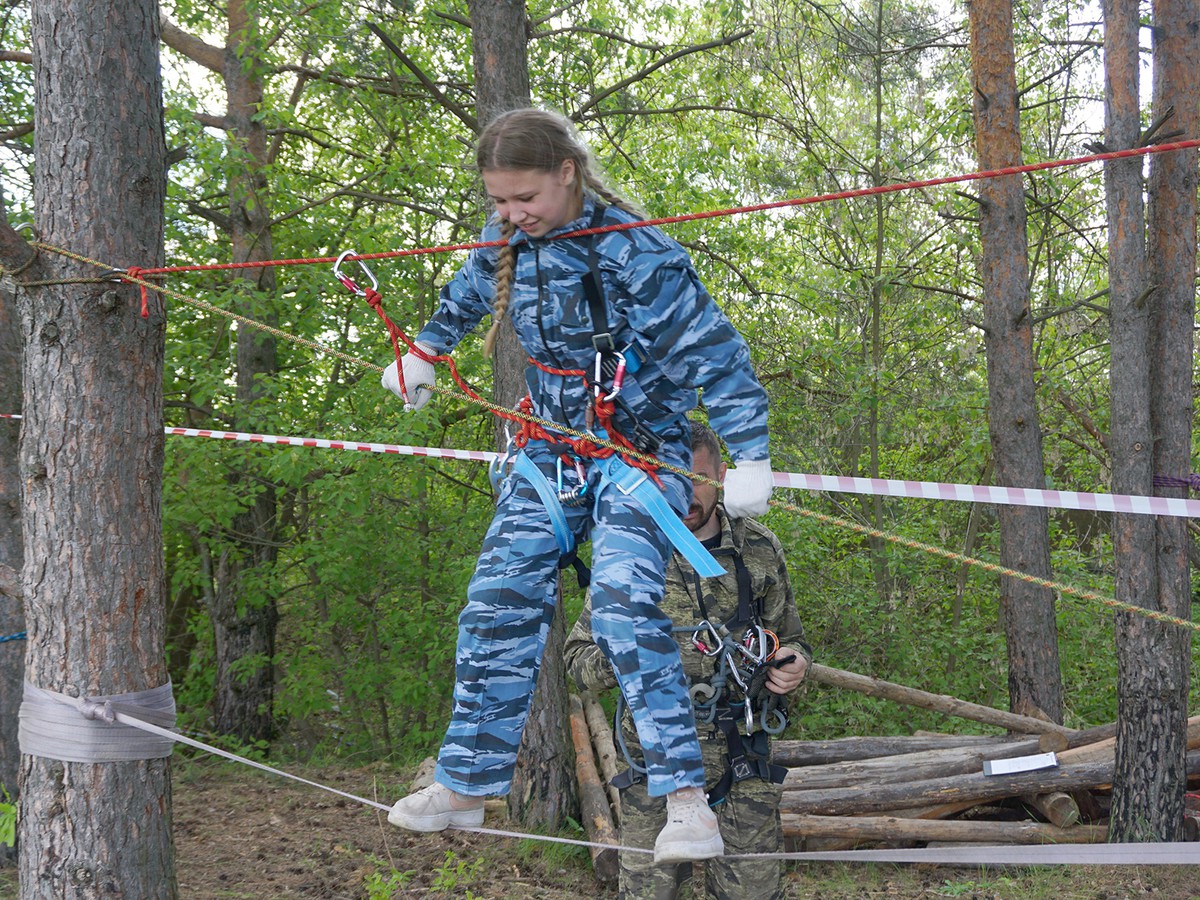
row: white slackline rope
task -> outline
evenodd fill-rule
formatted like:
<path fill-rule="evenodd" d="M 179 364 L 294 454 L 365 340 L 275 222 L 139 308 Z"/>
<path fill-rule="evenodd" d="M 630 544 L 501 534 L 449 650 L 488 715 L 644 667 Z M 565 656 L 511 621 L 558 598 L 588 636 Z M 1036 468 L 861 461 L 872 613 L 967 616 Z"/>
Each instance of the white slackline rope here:
<path fill-rule="evenodd" d="M 775 859 L 802 862 L 848 862 L 925 863 L 975 866 L 1004 864 L 1025 866 L 1075 864 L 1116 865 L 1183 865 L 1200 864 L 1200 843 L 1139 843 L 1135 844 L 980 846 L 919 849 L 895 849 L 784 853 L 730 854 L 726 859 Z M 111 728 L 115 724 L 129 726 L 171 742 L 177 742 L 288 779 L 319 789 L 384 812 L 390 811 L 391 806 L 332 787 L 238 755 L 194 739 L 118 710 L 118 702 L 106 703 L 110 698 L 90 698 L 89 702 L 111 711 L 111 719 L 101 718 L 99 725 Z M 652 855 L 651 849 L 482 827 L 461 827 L 453 830 L 503 837 Z M 65 708 L 73 708 L 86 717 L 85 702 L 78 699 L 56 694 L 52 699 Z M 51 758 L 64 758 L 51 753 L 47 755 Z M 22 742 L 22 752 L 29 752 Z"/>
<path fill-rule="evenodd" d="M 772 858 L 805 862 L 834 862 L 929 863 L 972 866 L 1001 865 L 1033 866 L 1066 864 L 1109 865 L 1200 865 L 1200 843 L 1190 842 L 1161 843 L 1089 844 L 1061 844 L 943 847 L 924 849 L 893 849 L 757 854 L 754 858 Z"/>

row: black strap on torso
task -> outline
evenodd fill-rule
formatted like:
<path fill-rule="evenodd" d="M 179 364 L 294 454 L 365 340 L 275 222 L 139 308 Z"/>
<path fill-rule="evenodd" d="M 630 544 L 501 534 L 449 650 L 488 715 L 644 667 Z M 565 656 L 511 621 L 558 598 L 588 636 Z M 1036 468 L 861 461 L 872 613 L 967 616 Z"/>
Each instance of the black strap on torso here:
<path fill-rule="evenodd" d="M 593 234 L 588 236 L 588 271 L 583 277 L 582 281 L 585 299 L 588 305 L 593 330 L 592 343 L 595 350 L 605 356 L 604 363 L 617 350 L 609 326 L 604 298 L 603 282 L 599 267 L 596 245 L 597 235 Z M 588 228 L 600 228 L 608 206 L 597 201 Z M 613 364 L 615 372 L 615 358 Z"/>
<path fill-rule="evenodd" d="M 761 622 L 763 611 L 761 599 L 754 596 L 753 579 L 740 552 L 735 548 L 720 548 L 706 547 L 718 558 L 728 556 L 732 558 L 738 590 L 738 602 L 735 611 L 724 623 L 730 631 L 734 632 L 756 622 Z M 710 618 L 704 598 L 702 579 L 693 569 L 692 578 L 698 611 L 702 620 L 709 621 Z"/>
<path fill-rule="evenodd" d="M 600 356 L 600 378 L 611 381 L 616 374 L 618 366 L 618 349 L 610 328 L 605 301 L 603 280 L 599 265 L 599 259 L 596 247 L 598 235 L 588 235 L 588 271 L 583 275 L 582 283 L 584 295 L 589 311 L 593 328 L 592 341 L 593 347 Z M 630 423 L 630 433 L 626 436 L 636 449 L 655 456 L 663 444 L 663 439 L 649 427 L 641 422 L 618 394 L 614 403 Z M 598 228 L 602 225 L 608 206 L 597 200 L 588 228 Z M 632 345 L 623 352 L 640 352 Z"/>

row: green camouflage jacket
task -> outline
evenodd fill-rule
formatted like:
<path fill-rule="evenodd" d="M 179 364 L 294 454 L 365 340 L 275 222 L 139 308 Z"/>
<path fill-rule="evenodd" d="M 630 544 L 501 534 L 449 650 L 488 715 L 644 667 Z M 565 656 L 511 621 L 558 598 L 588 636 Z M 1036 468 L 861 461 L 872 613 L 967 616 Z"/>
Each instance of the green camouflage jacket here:
<path fill-rule="evenodd" d="M 703 607 L 711 621 L 726 622 L 738 611 L 738 586 L 731 554 L 739 552 L 751 576 L 753 598 L 761 605 L 763 626 L 776 634 L 781 646 L 794 648 L 811 660 L 811 652 L 803 640 L 803 632 L 780 543 L 771 531 L 751 518 L 730 520 L 720 506 L 721 542 L 712 552 L 727 570 L 726 576 L 698 580 L 690 564 L 677 553 L 668 565 L 666 588 L 662 608 L 682 630 L 676 632 L 686 676 L 692 685 L 711 680 L 717 665 L 713 658 L 694 648 L 692 633 L 704 618 L 697 596 L 697 582 L 703 589 Z M 591 608 L 588 602 L 568 636 L 565 647 L 566 669 L 581 689 L 599 692 L 616 687 L 616 678 L 607 659 L 591 637 Z M 715 727 L 700 725 L 699 730 L 707 768 L 711 770 L 713 762 L 719 762 L 725 747 L 724 740 L 703 740 L 707 736 L 717 736 Z M 636 736 L 627 714 L 624 731 L 631 751 L 635 753 Z M 740 699 L 740 692 L 734 687 L 734 699 Z"/>

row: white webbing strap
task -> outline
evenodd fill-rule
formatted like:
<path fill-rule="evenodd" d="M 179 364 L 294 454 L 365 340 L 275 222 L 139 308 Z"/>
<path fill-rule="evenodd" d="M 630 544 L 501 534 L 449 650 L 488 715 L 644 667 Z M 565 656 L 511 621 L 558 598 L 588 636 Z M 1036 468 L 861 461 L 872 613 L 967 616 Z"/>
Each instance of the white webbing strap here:
<path fill-rule="evenodd" d="M 1022 866 L 1067 864 L 1074 865 L 1188 865 L 1200 863 L 1200 843 L 1188 842 L 1175 843 L 1061 844 L 943 847 L 919 849 L 889 849 L 784 853 L 746 854 L 742 858 L 776 858 L 799 862 L 863 862 L 926 863 L 970 866 L 991 865 L 1015 865 Z"/>
<path fill-rule="evenodd" d="M 76 697 L 40 688 L 25 681 L 19 716 L 18 740 L 21 753 L 68 762 L 95 763 L 163 758 L 171 756 L 174 740 L 159 734 L 152 734 L 125 723 L 121 719 L 144 721 L 168 730 L 175 725 L 176 713 L 171 683 L 145 691 L 97 697 Z"/>

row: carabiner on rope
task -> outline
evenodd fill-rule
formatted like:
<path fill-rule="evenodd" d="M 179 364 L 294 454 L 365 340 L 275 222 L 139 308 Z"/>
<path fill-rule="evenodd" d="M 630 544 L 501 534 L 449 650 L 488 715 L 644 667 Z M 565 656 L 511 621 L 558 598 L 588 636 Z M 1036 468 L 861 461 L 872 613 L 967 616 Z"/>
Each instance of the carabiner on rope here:
<path fill-rule="evenodd" d="M 333 267 L 334 277 L 351 292 L 359 296 L 366 296 L 366 289 L 362 288 L 350 277 L 341 271 L 342 263 L 350 257 L 358 257 L 355 250 L 346 250 L 339 255 Z M 372 272 L 363 260 L 356 259 L 362 271 L 370 281 L 372 290 L 378 292 L 378 283 Z"/>
<path fill-rule="evenodd" d="M 615 349 L 611 350 L 596 351 L 593 376 L 593 388 L 596 399 L 611 402 L 619 395 L 627 369 L 627 362 L 624 353 Z M 615 358 L 616 362 L 613 372 L 611 392 L 605 394 L 603 384 L 605 365 L 607 357 Z"/>
<path fill-rule="evenodd" d="M 564 484 L 563 471 L 563 458 L 565 454 L 559 456 L 556 461 L 557 469 L 557 489 L 559 502 L 566 506 L 579 506 L 586 502 L 586 495 L 588 487 L 584 470 L 582 465 L 578 458 L 573 459 L 574 468 L 578 483 L 574 488 L 566 488 Z"/>
<path fill-rule="evenodd" d="M 722 654 L 722 639 L 716 628 L 708 620 L 704 620 L 692 634 L 692 643 L 695 649 L 709 657 L 714 657 Z"/>
<path fill-rule="evenodd" d="M 507 439 L 504 452 L 493 458 L 488 467 L 489 481 L 495 494 L 499 494 L 504 481 L 513 465 L 515 456 L 518 451 L 513 434 L 506 423 L 505 432 Z"/>
<path fill-rule="evenodd" d="M 615 351 L 615 355 L 618 361 L 616 370 L 613 377 L 612 386 L 612 391 L 604 397 L 605 402 L 610 402 L 616 398 L 620 393 L 626 371 L 626 359 L 624 354 L 619 351 Z"/>

